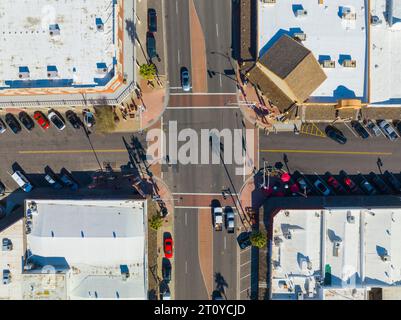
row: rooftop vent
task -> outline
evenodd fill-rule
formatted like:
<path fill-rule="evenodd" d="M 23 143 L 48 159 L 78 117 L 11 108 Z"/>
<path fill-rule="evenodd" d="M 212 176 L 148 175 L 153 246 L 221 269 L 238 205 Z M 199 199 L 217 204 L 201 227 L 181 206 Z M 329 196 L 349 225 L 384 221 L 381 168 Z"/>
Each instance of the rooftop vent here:
<path fill-rule="evenodd" d="M 24 66 L 23 67 L 19 67 L 19 76 L 18 74 L 19 79 L 28 79 L 30 76 L 30 72 L 28 67 Z"/>
<path fill-rule="evenodd" d="M 343 67 L 350 68 L 356 68 L 356 60 L 345 59 L 342 63 Z"/>
<path fill-rule="evenodd" d="M 347 222 L 351 224 L 354 224 L 355 222 L 355 215 L 354 217 L 351 213 L 351 211 L 347 211 Z"/>
<path fill-rule="evenodd" d="M 382 20 L 377 16 L 373 15 L 371 17 L 371 23 L 373 26 L 382 24 Z"/>
<path fill-rule="evenodd" d="M 285 239 L 290 240 L 292 239 L 292 235 L 290 231 L 289 230 L 283 234 Z"/>
<path fill-rule="evenodd" d="M 306 34 L 302 32 L 296 32 L 298 33 L 294 33 L 293 37 L 295 40 L 304 41 L 306 40 Z"/>
<path fill-rule="evenodd" d="M 323 60 L 321 61 L 320 62 L 321 66 L 324 68 L 335 68 L 335 61 L 331 60 Z"/>
<path fill-rule="evenodd" d="M 347 7 L 342 7 L 341 10 L 341 15 L 342 19 L 349 20 L 356 20 L 356 13 L 351 10 L 351 8 Z"/>
<path fill-rule="evenodd" d="M 49 26 L 49 32 L 50 36 L 60 35 L 60 28 L 58 24 L 52 24 L 50 25 Z"/>
<path fill-rule="evenodd" d="M 104 24 L 101 18 L 96 18 L 95 22 L 96 24 L 97 31 L 99 31 L 103 32 L 104 30 Z"/>
<path fill-rule="evenodd" d="M 100 74 L 105 74 L 109 71 L 108 70 L 106 63 L 97 63 L 97 73 Z"/>
<path fill-rule="evenodd" d="M 342 244 L 341 241 L 342 240 L 336 240 L 338 241 L 334 241 L 333 246 L 333 255 L 334 257 L 338 257 L 339 252 Z"/>
<path fill-rule="evenodd" d="M 301 9 L 299 9 L 295 11 L 295 16 L 298 17 L 303 17 L 307 16 L 308 13 L 307 10 Z"/>
<path fill-rule="evenodd" d="M 47 69 L 47 77 L 50 78 L 57 78 L 58 76 L 58 70 L 56 66 L 48 66 Z"/>
<path fill-rule="evenodd" d="M 391 261 L 391 257 L 389 255 L 385 254 L 386 255 L 382 255 L 381 258 L 383 262 L 387 262 Z"/>

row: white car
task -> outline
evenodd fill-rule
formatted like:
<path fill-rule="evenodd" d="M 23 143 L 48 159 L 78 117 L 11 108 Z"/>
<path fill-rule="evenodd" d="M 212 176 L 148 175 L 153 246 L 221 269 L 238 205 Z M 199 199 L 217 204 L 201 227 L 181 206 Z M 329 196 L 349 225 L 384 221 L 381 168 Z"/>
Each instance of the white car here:
<path fill-rule="evenodd" d="M 3 120 L 0 119 L 0 134 L 4 133 L 6 130 L 6 126 L 3 121 Z"/>
<path fill-rule="evenodd" d="M 65 125 L 64 121 L 53 111 L 49 113 L 48 117 L 53 124 L 54 124 L 59 131 L 64 130 L 66 126 Z"/>
<path fill-rule="evenodd" d="M 391 141 L 395 141 L 398 137 L 398 136 L 393 127 L 385 120 L 378 120 L 377 123 L 380 128 L 385 136 Z"/>

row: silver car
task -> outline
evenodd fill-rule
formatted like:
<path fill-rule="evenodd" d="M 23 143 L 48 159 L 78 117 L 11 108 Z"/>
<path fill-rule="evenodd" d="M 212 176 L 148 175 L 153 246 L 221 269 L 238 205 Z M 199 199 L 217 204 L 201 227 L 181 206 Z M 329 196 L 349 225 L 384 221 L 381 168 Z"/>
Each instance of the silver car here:
<path fill-rule="evenodd" d="M 366 123 L 366 127 L 371 134 L 375 136 L 380 136 L 382 132 L 381 131 L 379 127 L 371 120 L 368 120 Z"/>
<path fill-rule="evenodd" d="M 395 141 L 398 137 L 397 133 L 396 132 L 392 126 L 385 120 L 377 120 L 377 123 L 380 128 L 385 136 L 391 141 Z"/>
<path fill-rule="evenodd" d="M 4 120 L 0 119 L 0 134 L 5 132 L 6 130 L 6 126 L 3 121 Z"/>

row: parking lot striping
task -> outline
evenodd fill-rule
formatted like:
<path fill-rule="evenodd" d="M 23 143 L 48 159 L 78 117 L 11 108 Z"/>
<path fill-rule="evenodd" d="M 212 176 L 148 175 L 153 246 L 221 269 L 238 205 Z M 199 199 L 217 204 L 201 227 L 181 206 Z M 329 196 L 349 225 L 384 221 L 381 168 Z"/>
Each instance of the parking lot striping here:
<path fill-rule="evenodd" d="M 243 266 L 248 264 L 252 261 L 250 260 L 248 260 L 248 261 L 240 265 L 240 267 L 244 267 Z"/>
<path fill-rule="evenodd" d="M 241 294 L 242 292 L 252 289 L 249 287 L 246 288 L 240 291 Z"/>
<path fill-rule="evenodd" d="M 265 150 L 260 150 L 260 152 L 271 153 L 296 153 L 317 154 L 328 154 L 349 155 L 391 155 L 394 153 L 390 152 L 374 152 L 352 151 L 347 151 L 325 150 L 297 150 L 275 149 L 263 149 Z"/>
<path fill-rule="evenodd" d="M 240 280 L 241 280 L 245 278 L 250 276 L 252 274 L 248 274 L 246 275 L 241 277 Z"/>
<path fill-rule="evenodd" d="M 125 149 L 99 149 L 93 150 L 87 149 L 84 149 L 80 150 L 28 150 L 18 151 L 19 154 L 67 154 L 92 153 L 94 152 L 99 153 L 125 153 L 128 151 Z"/>

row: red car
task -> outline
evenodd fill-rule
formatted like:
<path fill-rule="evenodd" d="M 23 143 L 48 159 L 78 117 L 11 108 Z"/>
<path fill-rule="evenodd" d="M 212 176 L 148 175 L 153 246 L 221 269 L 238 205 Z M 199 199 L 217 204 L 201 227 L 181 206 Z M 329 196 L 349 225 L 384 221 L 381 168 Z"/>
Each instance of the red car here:
<path fill-rule="evenodd" d="M 46 130 L 47 129 L 50 127 L 50 123 L 46 116 L 41 112 L 40 111 L 36 111 L 34 114 L 34 118 L 38 124 L 39 124 L 41 128 Z"/>
<path fill-rule="evenodd" d="M 171 259 L 173 255 L 173 241 L 171 237 L 169 236 L 164 239 L 164 249 L 165 257 L 169 259 Z"/>

